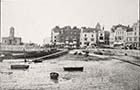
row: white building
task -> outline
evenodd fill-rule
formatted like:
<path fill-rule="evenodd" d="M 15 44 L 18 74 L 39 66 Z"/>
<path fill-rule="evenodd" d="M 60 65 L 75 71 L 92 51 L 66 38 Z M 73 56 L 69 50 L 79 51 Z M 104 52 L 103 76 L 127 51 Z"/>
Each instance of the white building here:
<path fill-rule="evenodd" d="M 57 25 L 56 27 L 52 29 L 51 34 L 51 40 L 52 44 L 56 44 L 59 43 L 59 36 L 61 32 L 61 30 Z"/>
<path fill-rule="evenodd" d="M 110 31 L 109 41 L 110 45 L 110 46 L 114 46 L 113 45 L 115 41 L 115 32 L 114 31 Z"/>
<path fill-rule="evenodd" d="M 139 48 L 140 46 L 140 34 L 139 25 L 139 21 L 138 21 L 132 25 L 132 28 L 129 28 L 127 31 L 126 41 L 126 45 L 132 45 L 134 47 Z"/>
<path fill-rule="evenodd" d="M 120 24 L 115 26 L 114 27 L 113 25 L 112 30 L 110 34 L 110 44 L 113 45 L 118 43 L 119 44 L 125 45 L 126 41 L 126 35 L 128 34 L 126 34 L 128 27 Z"/>
<path fill-rule="evenodd" d="M 94 28 L 81 28 L 81 32 L 80 39 L 81 44 L 80 47 L 84 47 L 91 46 L 96 44 L 96 29 Z"/>

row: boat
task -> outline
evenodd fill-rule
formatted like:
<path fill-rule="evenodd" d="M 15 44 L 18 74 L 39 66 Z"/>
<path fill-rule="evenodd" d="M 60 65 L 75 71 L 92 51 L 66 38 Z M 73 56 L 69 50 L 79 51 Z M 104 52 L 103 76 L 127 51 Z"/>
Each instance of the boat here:
<path fill-rule="evenodd" d="M 37 59 L 32 61 L 35 63 L 41 63 L 42 61 L 42 59 Z"/>
<path fill-rule="evenodd" d="M 50 78 L 54 80 L 58 80 L 59 74 L 55 72 L 51 72 L 50 74 Z"/>
<path fill-rule="evenodd" d="M 63 67 L 64 71 L 83 71 L 84 67 Z"/>
<path fill-rule="evenodd" d="M 23 65 L 17 64 L 19 65 L 11 65 L 11 69 L 28 69 L 29 67 L 29 65 Z"/>

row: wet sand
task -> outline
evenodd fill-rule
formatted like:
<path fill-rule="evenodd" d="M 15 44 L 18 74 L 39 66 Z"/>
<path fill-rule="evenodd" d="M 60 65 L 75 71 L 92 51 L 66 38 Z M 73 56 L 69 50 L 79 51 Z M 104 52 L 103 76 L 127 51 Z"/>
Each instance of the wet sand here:
<path fill-rule="evenodd" d="M 28 70 L 12 70 L 10 69 L 10 65 L 15 64 L 20 64 L 25 63 L 21 60 L 22 61 L 17 61 L 4 60 L 4 61 L 0 63 L 0 90 L 140 90 L 140 67 L 124 62 L 110 58 L 104 59 L 105 60 L 100 60 L 99 61 L 97 57 L 92 57 L 88 58 L 83 56 L 78 55 L 72 55 L 68 54 L 66 55 L 55 59 L 51 59 L 41 62 L 43 63 L 31 63 L 29 64 L 30 66 Z M 65 66 L 83 66 L 85 71 L 81 72 L 67 72 L 63 70 L 64 65 Z M 59 77 L 58 81 L 51 80 L 49 76 L 51 72 L 57 72 L 59 73 Z"/>

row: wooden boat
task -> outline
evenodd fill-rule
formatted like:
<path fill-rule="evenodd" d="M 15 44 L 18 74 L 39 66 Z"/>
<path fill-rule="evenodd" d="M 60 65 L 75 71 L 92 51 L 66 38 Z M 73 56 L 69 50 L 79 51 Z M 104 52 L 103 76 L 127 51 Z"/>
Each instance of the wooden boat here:
<path fill-rule="evenodd" d="M 55 72 L 51 72 L 50 74 L 50 78 L 56 80 L 58 80 L 59 74 Z"/>
<path fill-rule="evenodd" d="M 28 69 L 29 67 L 29 65 L 11 65 L 11 69 Z"/>
<path fill-rule="evenodd" d="M 37 59 L 32 62 L 36 63 L 41 63 L 42 61 L 42 59 Z"/>
<path fill-rule="evenodd" d="M 63 67 L 64 71 L 83 71 L 84 68 L 82 67 Z"/>

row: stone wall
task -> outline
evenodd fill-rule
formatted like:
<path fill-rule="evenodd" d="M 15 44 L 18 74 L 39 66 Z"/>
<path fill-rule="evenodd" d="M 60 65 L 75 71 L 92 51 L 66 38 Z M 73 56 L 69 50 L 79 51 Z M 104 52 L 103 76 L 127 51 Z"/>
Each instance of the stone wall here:
<path fill-rule="evenodd" d="M 29 51 L 38 51 L 42 49 L 39 48 L 31 46 L 19 45 L 1 45 L 0 47 L 0 51 L 24 51 L 22 50 Z"/>

